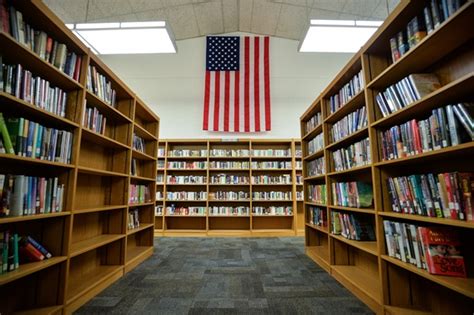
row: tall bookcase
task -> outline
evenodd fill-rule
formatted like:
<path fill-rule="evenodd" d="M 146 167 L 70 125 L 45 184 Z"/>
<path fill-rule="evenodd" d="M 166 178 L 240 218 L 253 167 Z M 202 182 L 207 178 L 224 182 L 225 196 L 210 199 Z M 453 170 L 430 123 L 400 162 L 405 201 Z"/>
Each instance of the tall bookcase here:
<path fill-rule="evenodd" d="M 17 117 L 22 117 L 46 126 L 73 132 L 72 158 L 70 164 L 52 162 L 9 154 L 0 154 L 0 173 L 59 178 L 59 183 L 65 185 L 63 211 L 55 213 L 0 217 L 0 232 L 7 230 L 20 235 L 31 235 L 52 253 L 53 257 L 39 262 L 21 264 L 17 270 L 0 275 L 0 313 L 49 314 L 70 314 L 90 299 L 151 255 L 153 251 L 156 161 L 158 142 L 159 118 L 97 57 L 88 50 L 40 0 L 25 0 L 11 2 L 23 15 L 24 21 L 38 30 L 44 31 L 51 37 L 67 46 L 68 51 L 72 51 L 82 58 L 79 79 L 75 80 L 41 58 L 6 32 L 0 32 L 0 54 L 5 64 L 20 64 L 34 75 L 38 75 L 67 92 L 67 108 L 65 117 L 61 117 L 0 90 L 0 112 Z M 112 106 L 87 88 L 87 73 L 90 65 L 108 80 L 116 93 L 116 106 Z M 108 120 L 103 133 L 98 133 L 82 125 L 86 106 L 97 109 Z M 150 193 L 147 201 L 134 204 L 129 203 L 131 186 L 136 184 L 148 186 Z M 134 133 L 145 140 L 145 153 L 134 150 L 132 142 Z M 134 229 L 128 229 L 129 211 L 136 211 L 140 222 Z M 138 161 L 138 175 L 131 175 L 132 158 Z"/>
<path fill-rule="evenodd" d="M 394 212 L 387 186 L 387 178 L 396 176 L 457 171 L 473 173 L 474 141 L 393 160 L 383 160 L 382 153 L 381 133 L 391 127 L 415 119 L 423 119 L 430 115 L 432 110 L 441 106 L 461 102 L 473 102 L 474 56 L 472 22 L 474 18 L 474 1 L 467 1 L 453 14 L 395 62 L 392 62 L 390 40 L 416 16 L 423 16 L 423 8 L 429 6 L 431 1 L 402 1 L 379 29 L 348 63 L 301 117 L 304 185 L 305 193 L 316 185 L 326 185 L 326 200 L 311 200 L 305 195 L 305 238 L 307 255 L 339 281 L 378 314 L 471 314 L 474 309 L 474 278 L 472 242 L 474 222 L 430 217 Z M 433 275 L 422 269 L 389 256 L 385 243 L 384 219 L 408 223 L 432 226 L 444 226 L 454 229 L 462 235 L 464 259 L 468 274 L 468 278 L 461 278 Z M 381 113 L 375 99 L 376 94 L 413 73 L 435 73 L 441 82 L 442 87 L 408 106 L 385 117 Z M 376 241 L 353 241 L 331 233 L 331 214 L 335 211 L 363 216 L 375 226 Z M 374 200 L 371 208 L 337 207 L 332 197 L 332 182 L 361 181 L 372 185 Z M 369 138 L 371 159 L 368 164 L 342 171 L 336 171 L 332 157 L 334 151 L 365 139 Z M 345 116 L 365 106 L 368 117 L 368 124 L 336 142 L 332 141 L 331 127 Z M 364 80 L 361 91 L 355 94 L 339 109 L 331 112 L 330 97 L 334 95 L 361 70 Z M 310 224 L 312 207 L 317 207 L 328 219 L 327 224 Z M 325 172 L 309 174 L 308 163 L 322 157 L 326 167 Z M 308 144 L 318 135 L 322 135 L 324 142 L 315 152 L 308 153 Z M 318 112 L 321 116 L 321 122 L 309 131 L 305 124 Z"/>
<path fill-rule="evenodd" d="M 236 140 L 217 139 L 201 140 L 177 139 L 160 141 L 157 174 L 157 190 L 155 235 L 191 235 L 206 236 L 237 235 L 242 236 L 295 235 L 298 231 L 298 226 L 304 226 L 302 217 L 302 198 L 297 201 L 296 192 L 302 192 L 302 185 L 296 183 L 296 176 L 301 174 L 301 169 L 296 169 L 296 162 L 301 160 L 301 155 L 295 157 L 295 149 L 300 150 L 300 143 L 291 139 L 261 140 L 240 139 Z M 253 194 L 272 191 L 290 192 L 292 197 L 285 200 L 258 200 Z M 191 200 L 187 197 L 180 200 L 170 200 L 170 194 L 183 191 L 205 193 L 200 200 Z M 214 213 L 209 210 L 214 207 L 248 207 L 248 213 L 240 212 L 232 214 Z M 251 178 L 258 176 L 286 176 L 286 182 L 277 184 L 256 182 Z M 253 208 L 286 207 L 292 208 L 291 213 L 272 213 L 260 214 Z M 166 207 L 202 207 L 199 213 L 170 213 Z M 286 168 L 257 169 L 261 162 L 286 162 Z M 171 164 L 176 162 L 203 163 L 202 168 L 188 169 L 180 169 Z M 170 183 L 177 176 L 194 176 L 203 178 L 197 182 Z M 240 192 L 247 198 L 216 198 L 215 194 L 223 192 Z M 283 150 L 288 153 L 284 156 L 255 156 L 260 152 L 269 150 Z M 217 182 L 217 178 L 226 176 L 242 177 L 240 182 L 230 183 Z M 194 156 L 180 156 L 181 151 L 194 150 Z M 235 163 L 226 168 L 218 166 L 221 162 Z M 304 233 L 300 227 L 299 234 Z M 298 219 L 302 220 L 298 225 Z"/>

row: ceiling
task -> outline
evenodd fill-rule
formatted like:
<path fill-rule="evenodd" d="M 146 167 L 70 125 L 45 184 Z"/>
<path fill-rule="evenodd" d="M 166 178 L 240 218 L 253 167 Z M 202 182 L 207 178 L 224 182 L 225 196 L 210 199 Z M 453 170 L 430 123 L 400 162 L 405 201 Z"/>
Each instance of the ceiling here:
<path fill-rule="evenodd" d="M 117 22 L 165 20 L 169 25 L 176 40 L 192 38 L 206 35 L 236 32 L 246 32 L 298 40 L 302 39 L 306 31 L 309 19 L 342 19 L 381 20 L 385 19 L 390 11 L 398 4 L 399 0 L 43 0 L 65 23 L 98 22 Z"/>

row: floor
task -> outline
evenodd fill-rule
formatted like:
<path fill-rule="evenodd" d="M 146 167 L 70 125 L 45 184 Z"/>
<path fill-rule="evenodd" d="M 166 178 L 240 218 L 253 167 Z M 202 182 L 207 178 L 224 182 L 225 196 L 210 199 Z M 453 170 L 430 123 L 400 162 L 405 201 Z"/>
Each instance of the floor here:
<path fill-rule="evenodd" d="M 253 314 L 373 314 L 369 309 L 323 270 L 304 255 L 304 238 L 157 238 L 155 242 L 156 250 L 152 257 L 78 310 L 76 314 Z"/>

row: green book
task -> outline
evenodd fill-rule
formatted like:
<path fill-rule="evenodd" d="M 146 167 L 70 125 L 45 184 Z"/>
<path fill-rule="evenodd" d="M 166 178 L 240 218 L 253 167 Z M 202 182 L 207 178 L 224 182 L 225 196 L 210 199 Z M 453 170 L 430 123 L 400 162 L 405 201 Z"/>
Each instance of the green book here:
<path fill-rule="evenodd" d="M 18 152 L 18 143 L 19 123 L 19 118 L 18 118 L 11 117 L 6 119 L 6 124 L 10 137 L 13 148 Z"/>
<path fill-rule="evenodd" d="M 8 130 L 3 116 L 3 113 L 0 113 L 0 133 L 2 136 L 4 145 L 7 153 L 11 154 L 15 154 Z"/>
<path fill-rule="evenodd" d="M 19 267 L 19 241 L 18 234 L 14 233 L 16 234 L 13 234 L 13 257 L 14 269 L 18 269 Z"/>
<path fill-rule="evenodd" d="M 3 273 L 4 273 L 8 272 L 8 261 L 9 243 L 9 232 L 7 231 L 4 232 L 3 243 L 4 244 L 3 246 L 2 259 L 3 263 L 2 267 L 3 269 Z"/>
<path fill-rule="evenodd" d="M 364 208 L 370 207 L 372 205 L 373 195 L 372 188 L 371 184 L 369 184 L 362 182 L 357 182 L 357 190 L 359 201 L 359 207 Z"/>

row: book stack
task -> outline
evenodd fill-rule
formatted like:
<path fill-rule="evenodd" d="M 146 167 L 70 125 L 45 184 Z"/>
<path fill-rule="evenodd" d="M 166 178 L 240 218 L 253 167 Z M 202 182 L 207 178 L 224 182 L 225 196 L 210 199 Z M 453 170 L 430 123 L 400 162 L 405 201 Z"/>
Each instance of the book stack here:
<path fill-rule="evenodd" d="M 103 101 L 113 107 L 117 107 L 116 91 L 112 87 L 111 81 L 97 71 L 96 67 L 92 65 L 89 65 L 87 75 L 87 79 L 86 88 L 94 94 Z"/>
<path fill-rule="evenodd" d="M 168 175 L 167 178 L 167 184 L 203 184 L 207 183 L 207 178 L 206 176 L 202 176 L 186 175 L 182 176 Z"/>
<path fill-rule="evenodd" d="M 157 174 L 156 177 L 156 183 L 159 184 L 163 184 L 164 182 L 164 174 Z"/>
<path fill-rule="evenodd" d="M 300 149 L 295 149 L 295 158 L 301 158 L 302 156 L 302 150 Z"/>
<path fill-rule="evenodd" d="M 372 206 L 373 197 L 372 186 L 371 184 L 362 182 L 337 182 L 332 184 L 332 190 L 333 204 L 336 206 L 350 207 L 361 208 L 367 208 Z"/>
<path fill-rule="evenodd" d="M 212 200 L 225 200 L 223 201 L 230 200 L 249 200 L 249 196 L 250 196 L 248 191 L 216 191 L 214 192 L 209 192 L 209 199 Z"/>
<path fill-rule="evenodd" d="M 309 219 L 309 223 L 315 225 L 325 227 L 327 227 L 328 222 L 327 217 L 327 210 L 323 208 L 311 206 L 309 206 L 308 210 L 310 218 Z"/>
<path fill-rule="evenodd" d="M 406 29 L 402 30 L 394 37 L 390 38 L 390 44 L 392 56 L 392 61 L 395 62 L 414 47 L 427 35 L 437 28 L 446 20 L 458 10 L 465 1 L 461 0 L 433 0 L 423 9 L 423 15 L 416 16 L 407 24 Z"/>
<path fill-rule="evenodd" d="M 169 191 L 165 194 L 167 194 L 167 200 L 185 201 L 189 200 L 191 201 L 204 200 L 204 202 L 207 198 L 207 192 L 203 191 L 194 192 L 192 191 L 185 191 L 169 192 Z"/>
<path fill-rule="evenodd" d="M 319 151 L 323 149 L 324 147 L 324 140 L 323 133 L 320 133 L 311 140 L 308 143 L 308 154 L 310 155 Z"/>
<path fill-rule="evenodd" d="M 67 131 L 49 128 L 24 118 L 6 117 L 0 112 L 0 139 L 2 140 L 0 144 L 0 153 L 16 154 L 18 156 L 70 164 L 72 156 L 73 134 Z"/>
<path fill-rule="evenodd" d="M 322 123 L 322 113 L 320 112 L 316 112 L 307 122 L 306 120 L 305 131 L 307 133 L 314 129 L 314 128 Z"/>
<path fill-rule="evenodd" d="M 421 99 L 441 87 L 440 81 L 436 75 L 429 73 L 420 73 L 416 74 L 411 74 L 400 81 L 390 86 L 383 91 L 376 94 L 376 102 L 383 116 L 386 117 L 393 113 L 398 111 Z"/>
<path fill-rule="evenodd" d="M 135 229 L 140 227 L 139 212 L 139 210 L 137 209 L 130 209 L 128 213 L 128 220 L 127 229 Z"/>
<path fill-rule="evenodd" d="M 207 157 L 207 153 L 208 153 L 207 149 L 205 150 L 201 150 L 181 149 L 174 149 L 176 150 L 172 150 L 168 151 L 168 157 Z"/>
<path fill-rule="evenodd" d="M 157 169 L 164 169 L 165 165 L 165 160 L 157 160 Z"/>
<path fill-rule="evenodd" d="M 160 157 L 165 157 L 165 148 L 159 147 L 158 149 L 157 156 Z"/>
<path fill-rule="evenodd" d="M 134 133 L 133 138 L 133 149 L 140 152 L 145 153 L 145 140 L 142 138 L 138 136 Z"/>
<path fill-rule="evenodd" d="M 34 76 L 33 73 L 23 68 L 21 64 L 13 65 L 2 64 L 2 57 L 0 54 L 0 92 L 4 92 L 14 96 L 36 106 L 37 107 L 61 117 L 65 117 L 67 110 L 67 93 L 59 88 L 50 84 L 50 82 L 38 76 Z"/>
<path fill-rule="evenodd" d="M 8 230 L 0 232 L 0 274 L 11 272 L 17 270 L 21 264 L 32 262 L 39 262 L 51 258 L 52 254 L 40 243 L 30 236 L 20 237 L 17 233 L 13 233 Z"/>
<path fill-rule="evenodd" d="M 388 180 L 388 190 L 392 205 L 392 211 L 400 213 L 411 214 L 433 217 L 473 221 L 474 219 L 474 173 L 450 172 L 452 173 L 428 174 L 419 174 L 390 178 Z"/>
<path fill-rule="evenodd" d="M 310 184 L 306 187 L 308 187 L 308 200 L 312 202 L 318 203 L 324 205 L 326 204 L 327 196 L 326 186 L 325 184 L 319 185 L 314 185 Z"/>
<path fill-rule="evenodd" d="M 295 176 L 295 180 L 296 184 L 301 184 L 302 186 L 303 182 L 303 176 L 300 174 L 296 174 Z"/>
<path fill-rule="evenodd" d="M 159 216 L 163 215 L 163 206 L 159 205 L 161 206 L 155 206 L 155 216 Z"/>
<path fill-rule="evenodd" d="M 285 215 L 289 216 L 293 214 L 293 210 L 291 206 L 270 206 L 268 207 L 253 207 L 252 210 L 252 214 L 255 215 L 263 215 L 261 216 L 268 215 Z"/>
<path fill-rule="evenodd" d="M 292 182 L 291 175 L 287 174 L 283 174 L 283 175 L 276 176 L 264 175 L 256 176 L 252 176 L 252 184 L 291 184 Z"/>
<path fill-rule="evenodd" d="M 289 161 L 252 161 L 252 169 L 292 169 L 292 163 Z"/>
<path fill-rule="evenodd" d="M 448 105 L 437 109 L 433 109 L 431 114 L 427 119 L 421 120 L 414 119 L 403 124 L 392 127 L 385 131 L 381 132 L 382 154 L 384 160 L 391 160 L 419 154 L 451 146 L 457 145 L 474 140 L 474 122 L 471 113 L 474 109 L 474 104 L 462 103 L 452 105 Z"/>
<path fill-rule="evenodd" d="M 290 191 L 265 191 L 255 192 L 256 191 L 252 192 L 252 198 L 254 201 L 265 200 L 271 200 L 280 201 L 278 200 L 287 201 L 292 200 L 292 192 Z"/>
<path fill-rule="evenodd" d="M 156 195 L 155 196 L 156 200 L 162 200 L 164 199 L 164 195 L 162 191 L 156 191 Z"/>
<path fill-rule="evenodd" d="M 324 156 L 319 158 L 312 160 L 306 162 L 307 168 L 307 175 L 308 177 L 312 176 L 323 175 L 325 174 L 325 165 Z"/>
<path fill-rule="evenodd" d="M 250 164 L 248 161 L 211 161 L 210 164 L 210 168 L 213 169 L 248 169 Z"/>
<path fill-rule="evenodd" d="M 248 216 L 251 209 L 247 206 L 211 206 L 213 207 L 209 207 L 209 214 L 215 216 Z"/>
<path fill-rule="evenodd" d="M 367 138 L 350 145 L 348 147 L 337 150 L 332 153 L 334 167 L 335 171 L 342 171 L 350 169 L 356 167 L 367 165 L 371 163 L 370 152 L 370 147 L 369 138 Z"/>
<path fill-rule="evenodd" d="M 302 161 L 295 161 L 295 170 L 302 170 Z"/>
<path fill-rule="evenodd" d="M 213 157 L 248 157 L 249 155 L 250 150 L 246 149 L 211 149 L 210 152 L 210 156 Z"/>
<path fill-rule="evenodd" d="M 338 93 L 330 97 L 330 112 L 333 113 L 337 111 L 338 109 L 342 107 L 351 99 L 363 89 L 364 83 L 363 75 L 362 70 L 353 77 L 353 78 L 340 89 Z"/>
<path fill-rule="evenodd" d="M 281 157 L 291 157 L 291 149 L 254 149 L 253 148 L 252 153 L 254 157 L 274 157 L 272 156 Z"/>
<path fill-rule="evenodd" d="M 331 128 L 331 133 L 332 141 L 335 142 L 339 141 L 352 134 L 362 129 L 368 125 L 367 111 L 365 106 L 363 106 L 343 118 L 334 124 Z"/>
<path fill-rule="evenodd" d="M 304 199 L 304 191 L 296 191 L 296 200 L 301 201 L 305 200 Z"/>
<path fill-rule="evenodd" d="M 383 220 L 387 251 L 389 256 L 410 264 L 427 271 L 431 274 L 466 278 L 466 269 L 463 256 L 461 250 L 462 245 L 460 236 L 454 228 L 442 226 L 424 227 L 412 224 L 385 220 Z"/>
<path fill-rule="evenodd" d="M 97 108 L 85 106 L 85 112 L 83 118 L 83 126 L 99 134 L 104 135 L 105 135 L 106 126 L 106 122 L 107 118 L 102 114 L 100 112 Z"/>
<path fill-rule="evenodd" d="M 31 215 L 58 212 L 63 211 L 63 204 L 65 189 L 64 184 L 60 184 L 57 177 L 53 178 L 37 177 L 21 175 L 0 174 L 0 217 L 5 216 L 16 216 Z"/>
<path fill-rule="evenodd" d="M 206 207 L 186 207 L 180 206 L 182 207 L 178 207 L 174 204 L 169 205 L 171 206 L 166 207 L 166 214 L 169 215 L 179 215 L 183 216 L 202 215 L 206 215 Z"/>
<path fill-rule="evenodd" d="M 249 178 L 248 176 L 240 175 L 219 174 L 214 175 L 210 176 L 210 183 L 213 184 L 249 184 Z"/>
<path fill-rule="evenodd" d="M 131 165 L 131 175 L 134 176 L 140 176 L 140 161 L 134 158 L 132 158 Z"/>
<path fill-rule="evenodd" d="M 207 167 L 207 162 L 203 161 L 188 162 L 184 161 L 171 161 L 173 162 L 168 162 L 167 165 L 168 169 L 206 169 Z"/>
<path fill-rule="evenodd" d="M 350 240 L 363 241 L 374 241 L 377 239 L 375 237 L 374 224 L 373 220 L 370 220 L 369 216 L 363 214 L 347 213 L 340 212 L 336 211 L 331 211 L 331 233 L 336 235 L 340 235 Z"/>
<path fill-rule="evenodd" d="M 13 38 L 36 54 L 42 59 L 60 70 L 73 79 L 77 81 L 79 80 L 82 61 L 82 56 L 76 54 L 75 52 L 68 50 L 66 45 L 54 39 L 47 33 L 42 30 L 35 28 L 24 19 L 23 13 L 12 6 L 5 0 L 0 1 L 0 31 L 10 34 Z"/>
<path fill-rule="evenodd" d="M 131 184 L 130 187 L 130 193 L 129 204 L 139 204 L 148 202 L 151 200 L 150 189 L 148 186 L 144 185 Z"/>

